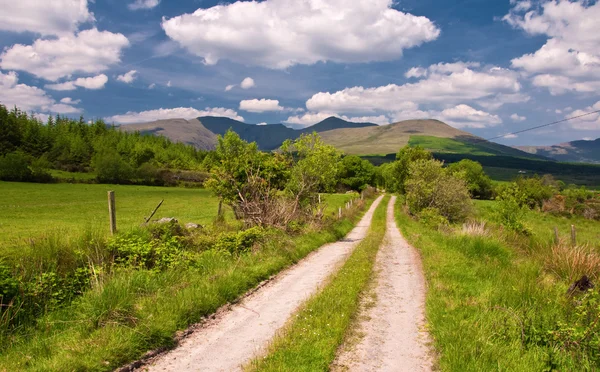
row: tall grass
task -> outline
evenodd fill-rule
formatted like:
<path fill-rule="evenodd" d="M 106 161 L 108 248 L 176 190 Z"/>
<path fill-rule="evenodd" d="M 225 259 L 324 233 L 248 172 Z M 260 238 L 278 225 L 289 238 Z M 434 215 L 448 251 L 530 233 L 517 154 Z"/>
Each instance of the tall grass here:
<path fill-rule="evenodd" d="M 596 370 L 600 369 L 600 353 L 597 346 L 600 342 L 598 322 L 600 297 L 597 293 L 568 297 L 566 292 L 575 271 L 582 269 L 581 261 L 565 260 L 564 255 L 583 258 L 577 251 L 564 252 L 562 247 L 555 248 L 560 260 L 550 258 L 551 249 L 545 239 L 504 235 L 502 231 L 491 227 L 490 235 L 474 234 L 450 234 L 428 229 L 397 209 L 397 221 L 406 238 L 421 252 L 425 275 L 430 286 L 425 307 L 429 326 L 439 356 L 438 368 L 444 371 L 487 371 L 491 370 L 532 371 L 561 370 L 565 371 Z"/>
<path fill-rule="evenodd" d="M 178 239 L 178 260 L 169 257 L 167 266 L 126 265 L 112 264 L 108 273 L 105 266 L 88 265 L 90 269 L 105 270 L 92 276 L 99 278 L 81 295 L 63 305 L 40 313 L 33 326 L 24 327 L 3 337 L 0 356 L 0 365 L 7 370 L 112 370 L 123 364 L 141 357 L 148 350 L 173 346 L 175 333 L 202 319 L 224 304 L 235 300 L 262 281 L 305 256 L 313 250 L 326 243 L 343 237 L 352 227 L 362 209 L 354 208 L 340 221 L 324 225 L 322 230 L 303 231 L 302 235 L 290 236 L 280 232 L 273 232 L 254 249 L 240 252 L 236 250 L 201 248 L 205 242 L 198 246 L 195 240 L 188 242 Z M 67 262 L 81 258 L 80 264 L 98 251 L 101 260 L 114 260 L 116 252 L 109 247 L 91 244 L 81 248 L 81 255 L 74 250 L 68 250 L 58 255 Z M 138 246 L 134 238 L 129 251 L 155 262 L 154 250 L 148 253 L 146 245 Z"/>

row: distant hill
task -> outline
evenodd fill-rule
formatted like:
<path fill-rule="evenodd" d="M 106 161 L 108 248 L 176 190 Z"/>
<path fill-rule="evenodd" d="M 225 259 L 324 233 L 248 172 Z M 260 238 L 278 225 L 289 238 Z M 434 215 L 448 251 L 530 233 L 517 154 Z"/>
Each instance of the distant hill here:
<path fill-rule="evenodd" d="M 408 144 L 415 146 L 417 145 L 437 153 L 447 153 L 485 155 L 501 155 L 548 160 L 544 157 L 527 153 L 517 149 L 488 141 L 467 132 L 457 129 L 438 120 L 426 119 L 422 120 L 407 120 L 384 126 L 338 129 L 320 133 L 324 141 L 350 154 L 365 155 L 384 155 L 397 152 L 400 148 Z"/>
<path fill-rule="evenodd" d="M 409 120 L 381 126 L 371 123 L 353 123 L 334 117 L 330 117 L 314 125 L 301 129 L 293 129 L 280 124 L 259 125 L 249 124 L 228 118 L 208 116 L 190 120 L 179 119 L 161 120 L 148 123 L 121 125 L 122 130 L 133 131 L 164 136 L 176 141 L 190 144 L 203 149 L 214 149 L 216 144 L 216 136 L 225 134 L 230 128 L 248 142 L 256 142 L 260 149 L 267 151 L 278 149 L 286 139 L 295 139 L 305 133 L 318 132 L 325 142 L 349 154 L 366 155 L 384 155 L 394 153 L 407 144 L 421 146 L 436 153 L 457 154 L 467 154 L 481 156 L 498 155 L 547 160 L 544 156 L 524 152 L 518 149 L 486 141 L 467 132 L 457 129 L 438 120 Z"/>
<path fill-rule="evenodd" d="M 581 140 L 569 142 L 551 146 L 518 146 L 517 148 L 523 151 L 533 154 L 544 156 L 558 161 L 571 162 L 596 163 L 600 163 L 600 138 L 593 140 Z"/>
<path fill-rule="evenodd" d="M 357 123 L 349 122 L 339 118 L 334 117 L 330 117 L 316 124 L 303 129 L 293 129 L 280 124 L 258 125 L 250 124 L 223 117 L 200 117 L 198 119 L 207 129 L 216 134 L 223 135 L 230 129 L 237 133 L 241 138 L 249 142 L 256 142 L 261 150 L 273 150 L 278 148 L 287 139 L 297 139 L 302 133 L 323 132 L 338 129 L 344 129 L 368 127 L 377 127 L 377 125 L 372 123 Z"/>
<path fill-rule="evenodd" d="M 182 119 L 170 119 L 166 120 L 161 120 L 145 123 L 120 125 L 120 130 L 131 132 L 138 131 L 144 134 L 160 135 L 168 138 L 174 141 L 189 144 L 201 149 L 210 150 L 216 148 L 216 135 L 201 124 L 199 120 L 195 119 L 188 120 Z"/>

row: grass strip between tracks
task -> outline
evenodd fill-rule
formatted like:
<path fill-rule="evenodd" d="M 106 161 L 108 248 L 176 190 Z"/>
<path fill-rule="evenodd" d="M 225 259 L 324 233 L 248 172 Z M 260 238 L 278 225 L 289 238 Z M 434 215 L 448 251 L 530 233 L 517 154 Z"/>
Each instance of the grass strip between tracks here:
<path fill-rule="evenodd" d="M 386 226 L 386 213 L 389 196 L 385 196 L 375 212 L 373 220 L 367 236 L 356 248 L 340 270 L 336 273 L 322 291 L 313 296 L 292 318 L 281 334 L 275 338 L 266 356 L 262 356 L 252 361 L 246 368 L 250 371 L 313 371 L 326 370 L 334 359 L 339 346 L 343 341 L 346 333 L 359 307 L 361 293 L 366 287 L 371 277 L 377 252 L 384 239 Z"/>

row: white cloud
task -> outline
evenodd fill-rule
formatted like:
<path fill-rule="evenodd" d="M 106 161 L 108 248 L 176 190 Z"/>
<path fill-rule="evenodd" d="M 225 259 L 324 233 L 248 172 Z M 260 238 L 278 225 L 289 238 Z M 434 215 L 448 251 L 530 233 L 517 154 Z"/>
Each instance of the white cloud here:
<path fill-rule="evenodd" d="M 157 86 L 156 85 L 155 83 L 151 83 L 148 87 L 148 89 L 153 89 Z"/>
<path fill-rule="evenodd" d="M 27 31 L 44 35 L 66 35 L 75 32 L 81 23 L 90 22 L 95 21 L 94 16 L 88 9 L 88 4 L 87 0 L 23 0 L 11 1 L 1 1 L 0 24 L 0 30 L 19 32 L 25 32 Z"/>
<path fill-rule="evenodd" d="M 80 100 L 73 100 L 73 99 L 69 97 L 66 97 L 62 99 L 61 98 L 60 102 L 65 104 L 74 105 L 78 104 L 82 101 Z"/>
<path fill-rule="evenodd" d="M 502 119 L 498 116 L 483 111 L 477 110 L 472 107 L 465 104 L 461 104 L 452 108 L 446 109 L 437 115 L 437 118 L 457 128 L 483 128 L 497 125 L 502 123 Z"/>
<path fill-rule="evenodd" d="M 427 74 L 427 69 L 420 67 L 412 67 L 412 68 L 408 70 L 405 74 L 406 79 L 407 78 L 416 78 L 425 77 Z"/>
<path fill-rule="evenodd" d="M 57 39 L 38 39 L 31 45 L 25 45 L 17 44 L 5 50 L 0 57 L 0 67 L 5 69 L 25 71 L 50 81 L 56 81 L 61 78 L 69 76 L 75 73 L 98 73 L 108 69 L 110 65 L 120 62 L 121 53 L 122 49 L 128 46 L 129 42 L 124 35 L 112 33 L 107 31 L 98 31 L 96 28 L 80 32 L 76 35 L 63 36 Z"/>
<path fill-rule="evenodd" d="M 596 113 L 589 115 L 576 119 L 572 120 L 566 123 L 573 129 L 580 130 L 600 130 L 600 113 Z M 569 117 L 573 117 L 600 110 L 600 100 L 593 105 L 582 110 L 576 110 L 567 116 Z"/>
<path fill-rule="evenodd" d="M 247 77 L 241 82 L 240 87 L 243 89 L 249 89 L 253 87 L 255 87 L 255 82 L 252 78 L 248 77 Z"/>
<path fill-rule="evenodd" d="M 246 65 L 257 65 L 278 69 L 284 69 L 297 64 L 312 64 L 322 61 L 349 63 L 394 60 L 402 56 L 403 50 L 434 40 L 439 36 L 440 30 L 428 18 L 416 16 L 393 9 L 391 0 L 304 0 L 267 0 L 261 2 L 238 1 L 231 4 L 224 4 L 205 9 L 201 8 L 190 14 L 185 14 L 169 19 L 163 18 L 162 26 L 168 36 L 190 52 L 204 59 L 205 64 L 214 65 L 221 59 L 227 59 Z"/>
<path fill-rule="evenodd" d="M 225 89 L 226 92 L 231 90 L 238 85 L 234 84 L 231 84 L 233 85 L 227 85 Z"/>
<path fill-rule="evenodd" d="M 262 122 L 255 125 L 261 126 L 264 126 L 268 124 L 266 122 Z"/>
<path fill-rule="evenodd" d="M 160 4 L 160 0 L 135 0 L 135 2 L 129 4 L 128 7 L 130 10 L 151 9 L 159 5 Z"/>
<path fill-rule="evenodd" d="M 281 111 L 285 110 L 285 108 L 279 105 L 279 101 L 270 99 L 253 99 L 251 100 L 243 100 L 240 102 L 239 109 L 245 111 L 256 113 L 268 112 Z"/>
<path fill-rule="evenodd" d="M 33 116 L 42 123 L 47 123 L 50 116 L 49 114 L 38 113 L 34 113 Z"/>
<path fill-rule="evenodd" d="M 382 125 L 391 123 L 390 122 L 389 118 L 383 115 L 375 116 L 350 117 L 343 115 L 338 115 L 334 113 L 324 112 L 308 112 L 303 115 L 291 116 L 283 122 L 290 124 L 295 124 L 299 126 L 310 126 L 318 123 L 332 116 L 335 116 L 347 121 L 360 123 L 369 122 Z"/>
<path fill-rule="evenodd" d="M 402 85 L 391 84 L 384 86 L 371 88 L 357 87 L 349 88 L 333 93 L 320 92 L 314 95 L 307 101 L 306 107 L 313 112 L 363 112 L 416 110 L 418 105 L 424 103 L 434 103 L 455 104 L 467 101 L 482 100 L 499 100 L 499 105 L 503 104 L 501 97 L 507 96 L 518 93 L 521 89 L 517 74 L 513 71 L 496 67 L 473 69 L 478 64 L 465 63 L 431 65 L 427 72 L 427 77 L 416 82 Z"/>
<path fill-rule="evenodd" d="M 535 86 L 546 88 L 554 95 L 559 95 L 570 91 L 583 93 L 597 91 L 600 87 L 600 34 L 598 30 L 597 20 L 600 19 L 600 2 L 557 0 L 544 2 L 539 9 L 527 11 L 531 5 L 524 2 L 517 2 L 514 8 L 503 19 L 515 28 L 519 28 L 532 35 L 544 35 L 548 37 L 547 42 L 536 52 L 519 57 L 512 60 L 512 66 L 521 69 L 527 74 L 533 76 L 533 82 Z"/>
<path fill-rule="evenodd" d="M 510 117 L 512 121 L 517 122 L 521 122 L 526 120 L 527 118 L 525 116 L 521 116 L 515 113 L 510 116 Z"/>
<path fill-rule="evenodd" d="M 171 87 L 172 86 L 172 82 L 169 80 L 166 85 L 167 87 Z"/>
<path fill-rule="evenodd" d="M 52 104 L 54 101 L 51 97 L 47 96 L 45 91 L 39 88 L 18 83 L 18 74 L 14 72 L 9 72 L 5 74 L 0 71 L 0 103 L 9 108 L 16 106 L 25 111 L 39 110 Z"/>
<path fill-rule="evenodd" d="M 513 139 L 519 137 L 515 134 L 509 133 L 511 134 L 507 134 L 503 136 L 503 138 L 508 139 Z"/>
<path fill-rule="evenodd" d="M 137 71 L 136 70 L 132 70 L 122 75 L 117 76 L 117 80 L 128 84 L 133 82 L 136 78 Z"/>
<path fill-rule="evenodd" d="M 138 112 L 128 112 L 125 114 L 117 115 L 105 118 L 106 122 L 113 122 L 123 124 L 149 122 L 158 120 L 182 118 L 185 119 L 190 119 L 205 116 L 210 116 L 227 117 L 235 120 L 244 121 L 243 117 L 239 116 L 236 111 L 224 108 L 207 108 L 203 110 L 199 110 L 189 107 L 177 107 L 179 108 L 166 109 L 160 108 L 160 109 Z"/>
<path fill-rule="evenodd" d="M 81 110 L 71 106 L 66 102 L 58 104 L 52 98 L 47 95 L 45 91 L 39 88 L 18 83 L 18 74 L 12 71 L 5 74 L 0 71 L 0 103 L 10 108 L 16 106 L 25 111 L 30 111 L 64 113 L 71 113 L 80 112 Z"/>
<path fill-rule="evenodd" d="M 80 87 L 91 90 L 95 90 L 102 89 L 108 81 L 108 76 L 101 74 L 94 77 L 83 78 L 79 78 L 75 80 L 56 84 L 51 84 L 45 85 L 45 88 L 58 91 L 68 91 L 75 90 Z"/>

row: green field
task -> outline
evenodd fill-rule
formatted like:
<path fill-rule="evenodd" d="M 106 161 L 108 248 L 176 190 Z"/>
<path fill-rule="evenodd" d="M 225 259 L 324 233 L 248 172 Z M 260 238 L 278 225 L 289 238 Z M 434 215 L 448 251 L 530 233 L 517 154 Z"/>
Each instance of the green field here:
<path fill-rule="evenodd" d="M 121 230 L 129 230 L 140 225 L 162 199 L 165 201 L 154 217 L 174 217 L 182 223 L 193 222 L 201 224 L 211 223 L 216 218 L 218 207 L 218 199 L 212 196 L 210 190 L 178 188 L 118 185 L 76 184 L 44 184 L 0 182 L 0 191 L 3 197 L 0 201 L 0 209 L 4 211 L 0 216 L 0 248 L 7 245 L 17 245 L 30 238 L 37 238 L 51 234 L 60 234 L 67 237 L 77 237 L 84 231 L 98 231 L 108 234 L 109 230 L 107 203 L 107 191 L 111 190 L 115 191 L 117 208 L 117 228 Z M 350 195 L 343 194 L 323 195 L 323 201 L 328 207 L 326 212 L 331 214 L 350 199 Z M 232 217 L 232 213 L 226 208 L 226 217 Z"/>

